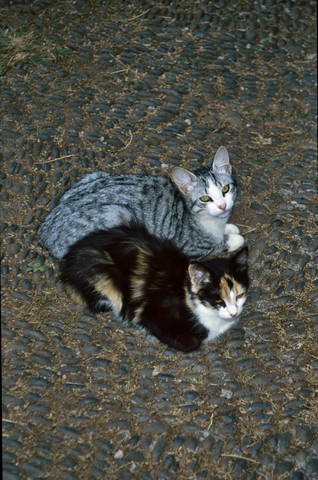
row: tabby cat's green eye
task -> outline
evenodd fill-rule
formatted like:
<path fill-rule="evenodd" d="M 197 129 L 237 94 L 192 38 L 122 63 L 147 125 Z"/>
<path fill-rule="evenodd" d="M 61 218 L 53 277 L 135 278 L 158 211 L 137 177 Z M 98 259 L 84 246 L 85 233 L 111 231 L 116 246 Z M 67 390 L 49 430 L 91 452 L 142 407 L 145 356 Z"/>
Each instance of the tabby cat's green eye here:
<path fill-rule="evenodd" d="M 205 196 L 201 196 L 199 199 L 201 202 L 206 203 L 210 202 L 212 199 L 207 195 L 203 195 Z"/>
<path fill-rule="evenodd" d="M 230 188 L 230 186 L 229 185 L 225 185 L 224 187 L 223 185 L 222 192 L 223 194 L 224 192 L 224 194 L 228 192 Z"/>

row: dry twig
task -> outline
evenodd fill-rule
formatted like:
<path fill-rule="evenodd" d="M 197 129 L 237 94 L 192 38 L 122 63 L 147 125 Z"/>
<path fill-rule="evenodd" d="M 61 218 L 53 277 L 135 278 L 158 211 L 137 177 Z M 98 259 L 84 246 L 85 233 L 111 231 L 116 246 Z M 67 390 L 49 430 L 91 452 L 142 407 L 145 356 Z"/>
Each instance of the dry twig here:
<path fill-rule="evenodd" d="M 39 164 L 43 164 L 50 163 L 60 160 L 67 158 L 74 157 L 77 155 L 75 154 L 70 154 L 68 155 L 67 155 L 56 158 L 49 160 L 48 160 L 41 162 L 36 162 Z"/>

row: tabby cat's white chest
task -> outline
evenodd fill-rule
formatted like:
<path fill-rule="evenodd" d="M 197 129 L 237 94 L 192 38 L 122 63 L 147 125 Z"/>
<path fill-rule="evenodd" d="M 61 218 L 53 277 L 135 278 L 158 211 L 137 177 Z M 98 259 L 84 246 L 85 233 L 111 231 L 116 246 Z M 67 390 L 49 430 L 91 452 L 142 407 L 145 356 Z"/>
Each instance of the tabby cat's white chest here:
<path fill-rule="evenodd" d="M 222 241 L 225 232 L 225 228 L 228 218 L 228 214 L 226 217 L 222 218 L 211 217 L 210 215 L 202 215 L 199 219 L 201 224 L 204 228 L 206 230 L 213 235 L 214 238 L 220 241 Z"/>

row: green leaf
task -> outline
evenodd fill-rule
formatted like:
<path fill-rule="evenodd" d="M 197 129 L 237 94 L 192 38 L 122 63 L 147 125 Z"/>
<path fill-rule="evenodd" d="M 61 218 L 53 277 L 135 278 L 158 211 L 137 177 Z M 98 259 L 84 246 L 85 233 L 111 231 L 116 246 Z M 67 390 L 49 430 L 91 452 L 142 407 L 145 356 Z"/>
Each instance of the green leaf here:
<path fill-rule="evenodd" d="M 40 264 L 36 262 L 30 262 L 27 266 L 27 271 L 30 273 L 34 273 L 38 271 L 42 272 L 45 271 L 45 266 Z"/>

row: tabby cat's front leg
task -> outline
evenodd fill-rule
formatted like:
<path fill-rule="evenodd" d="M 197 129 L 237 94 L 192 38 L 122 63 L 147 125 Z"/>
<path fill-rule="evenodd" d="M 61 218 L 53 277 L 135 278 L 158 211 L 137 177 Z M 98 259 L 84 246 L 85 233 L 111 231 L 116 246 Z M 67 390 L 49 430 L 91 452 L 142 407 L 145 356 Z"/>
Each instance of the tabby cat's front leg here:
<path fill-rule="evenodd" d="M 236 225 L 232 224 L 226 224 L 224 231 L 226 240 L 227 250 L 227 251 L 231 252 L 236 250 L 240 248 L 244 243 L 244 239 L 240 234 L 239 228 Z"/>
<path fill-rule="evenodd" d="M 227 251 L 231 252 L 236 250 L 240 248 L 244 243 L 244 239 L 240 234 L 232 233 L 227 234 L 229 235 L 225 235 L 226 241 Z"/>
<path fill-rule="evenodd" d="M 224 232 L 226 234 L 239 234 L 240 232 L 237 226 L 233 224 L 226 224 Z"/>

